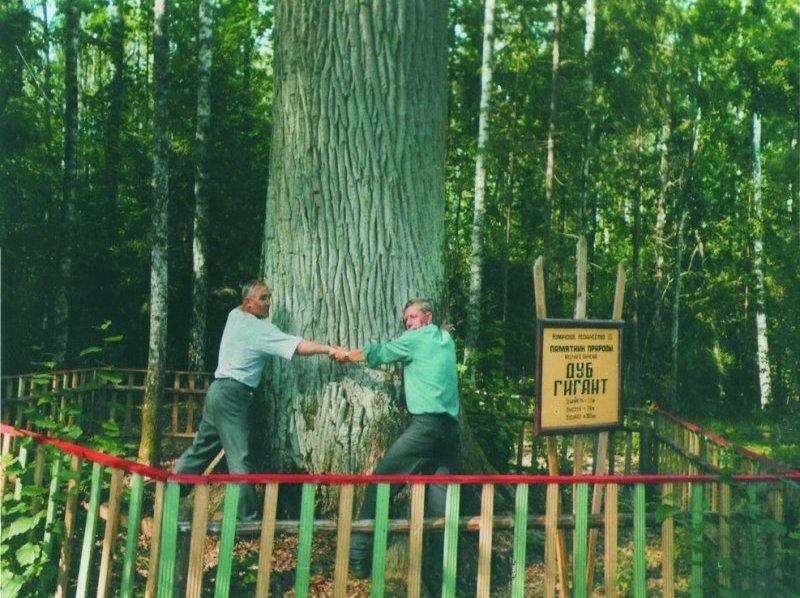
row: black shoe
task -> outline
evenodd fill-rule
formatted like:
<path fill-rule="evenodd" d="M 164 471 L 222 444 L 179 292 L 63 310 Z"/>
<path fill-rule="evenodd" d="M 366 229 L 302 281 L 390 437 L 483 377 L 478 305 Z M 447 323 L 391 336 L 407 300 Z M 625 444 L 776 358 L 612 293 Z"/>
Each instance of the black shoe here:
<path fill-rule="evenodd" d="M 371 562 L 367 560 L 355 559 L 356 560 L 351 560 L 349 566 L 351 575 L 358 579 L 366 579 L 370 577 L 371 573 Z"/>

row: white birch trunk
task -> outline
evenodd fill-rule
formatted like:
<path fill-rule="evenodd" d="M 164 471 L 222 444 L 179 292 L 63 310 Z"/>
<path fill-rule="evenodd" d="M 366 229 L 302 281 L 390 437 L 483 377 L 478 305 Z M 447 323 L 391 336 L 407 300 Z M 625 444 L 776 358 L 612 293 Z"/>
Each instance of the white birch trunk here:
<path fill-rule="evenodd" d="M 663 278 L 664 264 L 664 233 L 666 222 L 666 202 L 669 185 L 669 145 L 671 134 L 671 125 L 668 107 L 665 112 L 662 124 L 659 146 L 660 152 L 660 165 L 659 170 L 660 182 L 656 213 L 656 220 L 654 232 L 654 248 L 655 270 L 654 275 L 658 287 Z"/>
<path fill-rule="evenodd" d="M 153 52 L 153 93 L 154 97 L 153 130 L 154 149 L 153 162 L 153 200 L 151 209 L 152 231 L 150 294 L 150 325 L 148 363 L 142 407 L 142 432 L 138 456 L 140 461 L 153 464 L 158 456 L 158 416 L 162 399 L 166 355 L 168 280 L 168 176 L 169 172 L 168 155 L 169 148 L 168 119 L 168 54 L 169 50 L 168 31 L 169 8 L 168 0 L 154 0 Z"/>
<path fill-rule="evenodd" d="M 188 359 L 189 370 L 198 371 L 205 371 L 208 284 L 206 258 L 208 230 L 208 183 L 207 158 L 211 119 L 210 82 L 212 63 L 212 43 L 214 0 L 199 0 L 198 60 L 195 153 L 195 183 L 194 187 L 195 205 L 193 228 L 193 253 L 192 318 Z"/>
<path fill-rule="evenodd" d="M 492 73 L 491 60 L 493 40 L 494 0 L 485 0 L 481 78 L 481 90 L 474 191 L 473 225 L 471 239 L 470 283 L 468 296 L 467 325 L 464 352 L 464 363 L 468 362 L 469 356 L 475 351 L 480 331 L 484 248 L 485 210 L 485 190 L 486 180 L 485 161 L 486 145 L 488 137 L 487 129 L 488 123 Z"/>
<path fill-rule="evenodd" d="M 754 269 L 756 280 L 755 292 L 756 296 L 756 314 L 757 356 L 759 375 L 760 403 L 762 410 L 771 400 L 771 379 L 769 361 L 769 350 L 767 334 L 767 321 L 765 305 L 765 279 L 763 261 L 763 229 L 762 196 L 761 145 L 761 117 L 759 113 L 753 113 L 753 135 L 752 139 L 754 160 L 753 167 L 753 201 L 754 215 L 756 222 L 754 244 Z"/>
<path fill-rule="evenodd" d="M 560 64 L 560 41 L 562 10 L 562 0 L 556 0 L 553 9 L 554 15 L 551 80 L 551 92 L 549 108 L 548 134 L 546 148 L 545 197 L 544 232 L 544 247 L 543 253 L 546 266 L 553 252 L 553 195 L 554 175 L 556 122 L 558 94 L 558 87 Z"/>
<path fill-rule="evenodd" d="M 584 102 L 586 117 L 586 125 L 584 133 L 584 148 L 581 172 L 581 194 L 580 205 L 583 234 L 587 237 L 588 258 L 591 263 L 594 244 L 597 210 L 597 197 L 592 191 L 591 178 L 591 163 L 593 151 L 594 133 L 594 113 L 593 109 L 594 99 L 593 54 L 595 40 L 596 6 L 594 0 L 586 0 L 584 7 L 585 17 L 584 50 L 584 59 L 586 66 L 586 74 L 584 82 Z M 591 200 L 591 208 L 588 207 Z"/>
<path fill-rule="evenodd" d="M 447 7 L 442 1 L 406 2 L 395 0 L 377 4 L 309 0 L 277 4 L 275 15 L 275 111 L 264 241 L 264 274 L 273 292 L 273 320 L 285 332 L 357 348 L 371 341 L 387 341 L 402 331 L 402 309 L 408 297 L 427 296 L 438 302 L 443 290 L 444 163 L 447 92 Z M 369 370 L 359 365 L 339 366 L 320 356 L 291 361 L 271 360 L 266 369 L 267 453 L 273 467 L 283 470 L 299 467 L 311 471 L 363 471 L 373 464 L 402 425 L 398 396 L 399 380 L 394 369 Z"/>

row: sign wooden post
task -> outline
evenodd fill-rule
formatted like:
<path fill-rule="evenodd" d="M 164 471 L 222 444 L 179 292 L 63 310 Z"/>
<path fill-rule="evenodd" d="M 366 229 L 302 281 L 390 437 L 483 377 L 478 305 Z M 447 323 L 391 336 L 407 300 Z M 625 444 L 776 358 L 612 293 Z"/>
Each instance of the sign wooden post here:
<path fill-rule="evenodd" d="M 573 434 L 573 475 L 583 475 L 585 437 L 580 433 L 591 430 L 600 431 L 595 445 L 594 472 L 600 476 L 608 472 L 608 431 L 621 426 L 623 422 L 622 399 L 622 309 L 624 296 L 625 274 L 622 264 L 618 265 L 612 320 L 586 320 L 586 282 L 587 264 L 585 239 L 580 236 L 577 247 L 576 305 L 573 320 L 547 320 L 542 258 L 537 259 L 534 270 L 537 322 L 537 393 L 535 433 L 547 436 L 548 469 L 551 475 L 558 475 L 558 463 L 553 434 Z M 593 567 L 598 531 L 592 528 L 589 535 L 586 586 L 591 592 L 593 578 Z M 569 590 L 563 532 L 558 533 L 558 558 L 563 594 Z M 592 501 L 592 514 L 601 513 L 605 485 L 594 486 Z"/>
<path fill-rule="evenodd" d="M 537 318 L 545 318 L 547 314 L 543 266 L 543 259 L 541 255 L 536 261 L 533 268 L 535 295 L 535 302 Z M 563 530 L 558 529 L 555 544 L 558 567 L 558 573 L 560 584 L 560 595 L 569 596 L 569 585 L 566 558 L 566 544 Z M 553 437 L 547 437 L 546 442 L 549 475 L 554 476 L 559 475 L 558 456 L 555 443 Z M 556 521 L 560 510 L 560 494 L 555 486 L 556 492 L 552 494 L 548 487 L 548 498 L 554 495 L 555 503 L 555 513 L 551 514 Z M 546 595 L 550 596 L 554 591 L 554 580 L 546 579 Z M 548 516 L 551 509 L 550 500 L 548 500 Z M 545 541 L 550 544 L 550 537 Z"/>

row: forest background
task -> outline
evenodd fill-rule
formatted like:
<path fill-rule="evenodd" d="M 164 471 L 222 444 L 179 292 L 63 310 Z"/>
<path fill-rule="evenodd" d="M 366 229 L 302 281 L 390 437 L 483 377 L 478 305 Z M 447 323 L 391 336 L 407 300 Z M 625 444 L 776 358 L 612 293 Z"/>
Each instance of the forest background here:
<path fill-rule="evenodd" d="M 549 315 L 572 317 L 576 238 L 584 234 L 589 246 L 589 318 L 610 316 L 616 263 L 623 262 L 629 275 L 625 309 L 626 401 L 629 406 L 653 401 L 685 415 L 743 415 L 764 408 L 797 415 L 800 395 L 800 19 L 792 0 L 722 0 L 498 1 L 453 0 L 447 11 L 447 117 L 442 261 L 444 317 L 454 325 L 459 351 L 468 353 L 462 373 L 466 407 L 475 415 L 478 436 L 491 436 L 493 418 L 521 406 L 480 397 L 531 396 L 534 359 L 533 260 L 546 256 Z M 153 36 L 154 3 L 143 0 L 4 0 L 0 9 L 0 246 L 2 250 L 2 374 L 82 363 L 81 349 L 98 343 L 105 320 L 125 341 L 109 346 L 102 359 L 115 365 L 143 367 L 148 361 L 154 216 L 163 211 L 169 272 L 165 364 L 170 369 L 213 369 L 226 314 L 238 301 L 238 285 L 264 271 L 265 231 L 277 218 L 266 206 L 273 127 L 275 14 L 271 2 L 180 0 L 164 14 L 170 34 L 163 46 L 169 70 L 155 69 L 160 42 Z M 157 181 L 159 142 L 154 121 L 164 129 L 167 188 Z M 207 204 L 207 233 L 197 254 L 196 198 Z M 206 264 L 204 278 L 198 285 L 197 264 Z"/>

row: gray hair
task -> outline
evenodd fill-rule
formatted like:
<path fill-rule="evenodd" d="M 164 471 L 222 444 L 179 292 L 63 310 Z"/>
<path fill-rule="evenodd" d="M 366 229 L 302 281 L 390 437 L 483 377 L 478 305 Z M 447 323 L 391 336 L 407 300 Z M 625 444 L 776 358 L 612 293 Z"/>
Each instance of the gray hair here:
<path fill-rule="evenodd" d="M 252 279 L 244 283 L 241 289 L 241 300 L 243 301 L 249 297 L 253 290 L 257 287 L 262 286 L 266 286 L 265 282 L 259 279 Z"/>
<path fill-rule="evenodd" d="M 404 311 L 410 307 L 414 305 L 418 307 L 423 314 L 434 313 L 433 302 L 431 299 L 425 298 L 412 298 L 405 304 Z"/>

